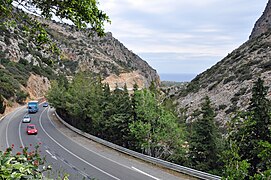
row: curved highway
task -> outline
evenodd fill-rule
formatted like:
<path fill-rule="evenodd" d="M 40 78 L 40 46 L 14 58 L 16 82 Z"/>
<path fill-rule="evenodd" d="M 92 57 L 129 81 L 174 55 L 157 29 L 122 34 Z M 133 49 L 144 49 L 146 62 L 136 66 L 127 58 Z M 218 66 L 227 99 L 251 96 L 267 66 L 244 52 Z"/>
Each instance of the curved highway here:
<path fill-rule="evenodd" d="M 192 178 L 178 173 L 163 169 L 148 163 L 136 159 L 118 152 L 96 143 L 73 132 L 68 129 L 58 121 L 54 114 L 53 110 L 49 107 L 43 107 L 39 104 L 39 112 L 34 114 L 30 114 L 31 120 L 31 124 L 35 124 L 38 130 L 38 135 L 27 135 L 26 130 L 27 123 L 22 123 L 23 116 L 27 113 L 26 105 L 16 109 L 0 121 L 0 150 L 2 151 L 14 144 L 13 153 L 20 151 L 22 147 L 28 146 L 30 151 L 34 150 L 35 145 L 40 144 L 40 150 L 41 156 L 45 156 L 47 163 L 52 165 L 53 169 L 51 174 L 48 176 L 53 177 L 62 176 L 66 173 L 69 174 L 69 179 L 75 180 L 82 179 L 90 179 L 94 178 L 100 180 L 169 180 L 192 179 Z"/>

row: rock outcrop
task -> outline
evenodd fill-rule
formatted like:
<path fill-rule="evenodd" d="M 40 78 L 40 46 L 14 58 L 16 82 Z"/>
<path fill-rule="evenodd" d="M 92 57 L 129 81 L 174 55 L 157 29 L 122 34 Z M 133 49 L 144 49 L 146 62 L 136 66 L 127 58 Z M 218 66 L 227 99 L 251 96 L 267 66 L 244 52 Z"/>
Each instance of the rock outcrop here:
<path fill-rule="evenodd" d="M 271 1 L 269 0 L 268 1 L 267 5 L 262 15 L 256 22 L 253 29 L 251 34 L 249 38 L 254 38 L 264 33 L 268 32 L 271 28 Z"/>
<path fill-rule="evenodd" d="M 29 98 L 31 99 L 35 99 L 43 97 L 49 89 L 50 87 L 50 82 L 47 77 L 40 76 L 38 75 L 31 74 L 29 78 L 28 79 L 27 83 L 26 90 L 29 94 Z"/>
<path fill-rule="evenodd" d="M 148 83 L 144 77 L 138 72 L 134 71 L 135 72 L 127 73 L 123 73 L 118 76 L 113 74 L 104 79 L 103 83 L 108 83 L 111 90 L 113 90 L 116 88 L 123 88 L 125 85 L 125 83 L 128 90 L 128 91 L 132 91 L 134 87 L 134 86 L 136 83 L 139 89 L 142 88 L 146 87 L 146 86 Z"/>

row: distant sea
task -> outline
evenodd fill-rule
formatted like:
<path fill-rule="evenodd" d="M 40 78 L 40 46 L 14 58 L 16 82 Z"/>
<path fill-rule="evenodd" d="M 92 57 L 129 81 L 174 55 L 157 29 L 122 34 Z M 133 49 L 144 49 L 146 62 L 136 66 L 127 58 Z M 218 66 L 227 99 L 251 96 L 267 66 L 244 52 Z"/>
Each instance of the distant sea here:
<path fill-rule="evenodd" d="M 160 73 L 159 76 L 160 76 L 160 80 L 163 81 L 168 81 L 183 82 L 189 82 L 196 77 L 197 74 L 180 74 Z"/>

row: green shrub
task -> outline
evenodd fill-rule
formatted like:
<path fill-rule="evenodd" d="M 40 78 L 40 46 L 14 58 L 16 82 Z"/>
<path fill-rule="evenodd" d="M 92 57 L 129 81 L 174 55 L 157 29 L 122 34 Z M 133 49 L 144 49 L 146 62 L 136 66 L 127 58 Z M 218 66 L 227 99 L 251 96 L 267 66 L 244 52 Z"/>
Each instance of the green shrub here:
<path fill-rule="evenodd" d="M 21 152 L 17 152 L 16 154 L 12 154 L 12 151 L 14 147 L 14 145 L 10 146 L 12 147 L 7 148 L 4 152 L 0 151 L 0 163 L 1 161 L 0 179 L 44 179 L 43 173 L 46 172 L 51 171 L 52 169 L 50 165 L 45 164 L 45 158 L 41 157 L 39 153 L 39 145 L 35 145 L 35 150 L 31 152 L 28 151 L 28 147 L 23 148 Z M 59 177 L 58 179 L 62 179 L 67 180 L 69 175 L 65 175 L 61 178 Z M 41 170 L 40 166 L 44 166 Z M 49 179 L 51 177 L 49 177 L 45 179 Z"/>
<path fill-rule="evenodd" d="M 64 63 L 62 64 L 66 65 L 64 66 L 68 68 L 73 72 L 75 72 L 78 66 L 78 61 L 66 60 L 62 62 Z"/>
<path fill-rule="evenodd" d="M 4 41 L 7 46 L 11 45 L 10 39 L 6 36 L 4 36 Z"/>
<path fill-rule="evenodd" d="M 266 70 L 270 70 L 271 68 L 271 61 L 268 61 L 263 63 L 259 66 L 263 69 Z"/>
<path fill-rule="evenodd" d="M 29 95 L 29 94 L 25 92 L 20 90 L 21 91 L 16 92 L 16 102 L 20 103 L 20 104 L 24 103 L 26 99 Z"/>
<path fill-rule="evenodd" d="M 20 59 L 18 63 L 25 65 L 25 66 L 29 64 L 29 63 L 26 59 L 20 58 Z"/>
<path fill-rule="evenodd" d="M 245 94 L 247 89 L 248 88 L 240 88 L 240 90 L 233 96 L 240 96 Z"/>
<path fill-rule="evenodd" d="M 229 107 L 225 112 L 227 114 L 229 114 L 233 112 L 236 112 L 237 108 L 237 106 L 235 105 L 233 105 Z"/>
<path fill-rule="evenodd" d="M 13 97 L 15 92 L 13 87 L 11 87 L 13 86 L 5 82 L 1 82 L 0 85 L 0 94 L 7 99 L 11 98 L 12 97 Z"/>
<path fill-rule="evenodd" d="M 38 66 L 32 66 L 32 71 L 37 74 L 39 75 L 43 74 L 40 72 L 42 71 L 40 67 Z"/>
<path fill-rule="evenodd" d="M 0 113 L 3 114 L 5 112 L 6 106 L 4 103 L 4 99 L 2 95 L 0 95 Z"/>
<path fill-rule="evenodd" d="M 220 110 L 224 110 L 227 106 L 224 104 L 220 104 L 222 105 L 219 105 L 218 109 Z"/>
<path fill-rule="evenodd" d="M 226 84 L 234 80 L 235 78 L 236 80 L 236 76 L 232 76 L 234 75 L 231 76 L 227 78 L 223 81 L 223 84 Z"/>
<path fill-rule="evenodd" d="M 238 76 L 238 81 L 241 82 L 246 81 L 244 80 L 249 80 L 253 78 L 252 74 L 248 73 L 246 74 L 244 74 L 239 77 Z"/>
<path fill-rule="evenodd" d="M 237 104 L 237 103 L 239 99 L 239 97 L 238 96 L 235 96 L 229 100 L 233 103 L 231 104 Z"/>
<path fill-rule="evenodd" d="M 27 46 L 25 46 L 27 45 L 23 43 L 19 43 L 18 45 L 21 51 L 26 52 L 28 52 L 29 51 Z"/>

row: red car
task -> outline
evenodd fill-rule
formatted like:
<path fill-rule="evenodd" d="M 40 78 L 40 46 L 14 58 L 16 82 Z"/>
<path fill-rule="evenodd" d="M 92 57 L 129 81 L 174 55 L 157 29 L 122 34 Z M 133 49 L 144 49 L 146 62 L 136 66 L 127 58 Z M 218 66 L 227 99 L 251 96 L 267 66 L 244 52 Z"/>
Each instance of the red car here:
<path fill-rule="evenodd" d="M 38 132 L 38 131 L 34 124 L 31 124 L 27 125 L 27 130 L 26 130 L 28 135 L 35 134 L 39 133 Z"/>

